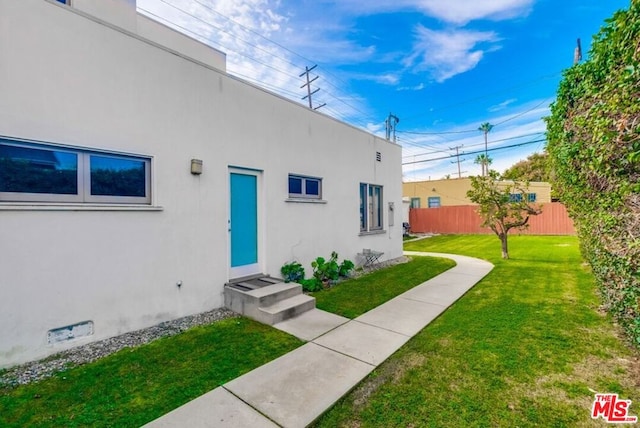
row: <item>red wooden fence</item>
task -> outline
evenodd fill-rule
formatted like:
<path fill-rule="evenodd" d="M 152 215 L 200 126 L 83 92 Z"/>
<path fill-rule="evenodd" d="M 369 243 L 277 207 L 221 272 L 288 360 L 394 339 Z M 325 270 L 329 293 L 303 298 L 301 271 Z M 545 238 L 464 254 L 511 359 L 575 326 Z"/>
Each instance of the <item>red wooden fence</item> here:
<path fill-rule="evenodd" d="M 471 205 L 463 206 L 448 206 L 437 208 L 419 208 L 410 210 L 409 219 L 412 232 L 419 233 L 460 234 L 484 234 L 493 233 L 490 229 L 480 227 L 481 220 L 476 211 L 478 207 Z M 542 204 L 542 214 L 530 217 L 528 228 L 522 231 L 512 230 L 512 233 L 536 235 L 572 235 L 576 234 L 573 222 L 569 217 L 563 204 L 556 202 Z"/>

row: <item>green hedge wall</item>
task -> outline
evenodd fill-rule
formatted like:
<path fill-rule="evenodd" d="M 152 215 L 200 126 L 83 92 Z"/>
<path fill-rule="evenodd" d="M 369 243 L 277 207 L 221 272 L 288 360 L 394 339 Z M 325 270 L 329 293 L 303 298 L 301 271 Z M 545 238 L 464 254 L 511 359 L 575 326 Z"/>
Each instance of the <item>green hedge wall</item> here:
<path fill-rule="evenodd" d="M 606 308 L 616 317 L 636 346 L 640 346 L 640 75 L 640 1 L 633 0 L 628 10 L 617 12 L 594 38 L 588 60 L 565 71 L 555 102 L 551 105 L 551 116 L 547 118 L 547 149 L 558 195 L 565 204 L 576 223 L 584 257 L 589 262 L 598 281 Z"/>

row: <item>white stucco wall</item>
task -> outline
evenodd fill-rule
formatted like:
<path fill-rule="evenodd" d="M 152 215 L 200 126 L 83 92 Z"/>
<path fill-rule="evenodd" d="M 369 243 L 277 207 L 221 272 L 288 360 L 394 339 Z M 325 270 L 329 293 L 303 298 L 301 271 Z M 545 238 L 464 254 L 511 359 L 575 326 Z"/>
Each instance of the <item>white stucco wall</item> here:
<path fill-rule="evenodd" d="M 384 260 L 402 255 L 401 151 L 398 146 L 228 76 L 222 72 L 174 54 L 43 0 L 0 1 L 0 136 L 152 156 L 152 207 L 135 207 L 0 203 L 0 368 L 41 357 L 59 350 L 222 306 L 223 285 L 229 278 L 229 166 L 262 170 L 260 215 L 264 226 L 260 233 L 262 271 L 277 277 L 282 263 L 298 259 L 311 273 L 310 260 L 334 251 L 355 261 L 356 253 L 367 247 L 385 252 Z M 385 233 L 362 236 L 359 231 L 359 182 L 384 185 Z M 324 205 L 288 202 L 288 173 L 322 177 Z M 47 330 L 89 320 L 94 322 L 94 335 L 57 346 L 47 345 Z M 204 160 L 203 175 L 195 176 L 188 172 L 192 157 Z M 388 226 L 388 202 L 396 204 L 395 226 Z M 382 154 L 382 162 L 376 161 L 376 151 Z"/>

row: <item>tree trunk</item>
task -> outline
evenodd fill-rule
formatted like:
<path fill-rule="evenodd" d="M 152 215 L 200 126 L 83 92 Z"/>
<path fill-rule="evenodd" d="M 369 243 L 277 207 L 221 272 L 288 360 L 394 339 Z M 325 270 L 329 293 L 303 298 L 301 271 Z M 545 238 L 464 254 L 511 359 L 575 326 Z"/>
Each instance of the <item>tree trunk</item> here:
<path fill-rule="evenodd" d="M 505 233 L 499 235 L 501 241 L 502 247 L 502 258 L 505 259 L 509 259 L 508 251 L 507 238 L 507 234 Z"/>

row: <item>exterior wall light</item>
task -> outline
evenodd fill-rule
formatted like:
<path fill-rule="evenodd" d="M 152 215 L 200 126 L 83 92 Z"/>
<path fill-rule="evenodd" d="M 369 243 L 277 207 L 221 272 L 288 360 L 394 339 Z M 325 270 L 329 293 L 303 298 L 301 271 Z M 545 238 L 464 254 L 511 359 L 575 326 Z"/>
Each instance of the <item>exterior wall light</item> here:
<path fill-rule="evenodd" d="M 202 174 L 202 169 L 203 161 L 199 159 L 191 159 L 191 174 L 198 175 Z"/>

